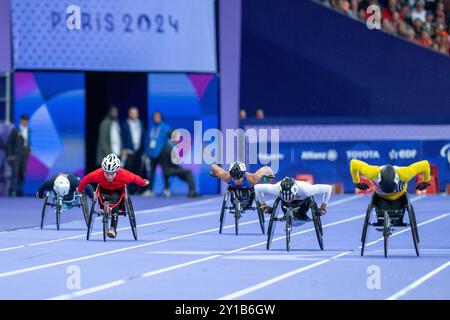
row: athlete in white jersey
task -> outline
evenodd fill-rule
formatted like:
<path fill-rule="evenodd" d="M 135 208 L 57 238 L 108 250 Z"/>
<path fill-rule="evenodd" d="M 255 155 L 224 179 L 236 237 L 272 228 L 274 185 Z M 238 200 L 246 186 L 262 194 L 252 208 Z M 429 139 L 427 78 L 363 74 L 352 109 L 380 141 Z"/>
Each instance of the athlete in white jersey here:
<path fill-rule="evenodd" d="M 332 191 L 331 185 L 319 184 L 312 185 L 303 181 L 297 181 L 290 177 L 286 177 L 281 181 L 275 184 L 259 184 L 255 186 L 255 191 L 256 197 L 265 213 L 269 213 L 271 209 L 265 202 L 265 195 L 270 194 L 279 197 L 283 205 L 297 206 L 299 209 L 293 217 L 300 220 L 310 220 L 306 214 L 306 213 L 311 206 L 314 199 L 311 197 L 322 195 L 322 202 L 319 211 L 320 215 L 326 214 L 326 207 L 330 199 Z"/>

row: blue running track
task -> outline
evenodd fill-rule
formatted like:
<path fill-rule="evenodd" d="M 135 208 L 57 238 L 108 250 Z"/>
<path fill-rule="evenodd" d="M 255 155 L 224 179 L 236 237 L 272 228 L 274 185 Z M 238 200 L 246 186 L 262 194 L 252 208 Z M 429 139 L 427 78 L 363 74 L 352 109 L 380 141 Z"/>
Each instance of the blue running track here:
<path fill-rule="evenodd" d="M 266 251 L 266 236 L 261 233 L 256 213 L 249 211 L 242 217 L 239 236 L 234 235 L 234 222 L 230 213 L 226 217 L 226 226 L 222 235 L 218 233 L 221 197 L 202 198 L 188 201 L 182 198 L 156 200 L 137 196 L 133 197 L 137 217 L 139 241 L 134 242 L 127 218 L 120 218 L 117 239 L 102 241 L 101 220 L 97 219 L 91 241 L 85 241 L 86 228 L 79 209 L 66 211 L 61 230 L 56 230 L 53 212 L 49 212 L 45 230 L 38 227 L 42 202 L 37 199 L 0 199 L 0 272 L 0 299 L 419 299 L 450 299 L 450 198 L 446 196 L 410 196 L 415 209 L 419 226 L 421 256 L 416 258 L 410 228 L 400 228 L 394 231 L 389 243 L 389 257 L 384 259 L 382 234 L 371 227 L 369 231 L 365 256 L 360 257 L 360 239 L 365 211 L 370 200 L 368 196 L 343 195 L 332 197 L 327 215 L 322 218 L 324 233 L 324 251 L 320 251 L 312 223 L 294 228 L 290 253 L 285 250 L 284 226 L 278 222 L 271 250 Z"/>

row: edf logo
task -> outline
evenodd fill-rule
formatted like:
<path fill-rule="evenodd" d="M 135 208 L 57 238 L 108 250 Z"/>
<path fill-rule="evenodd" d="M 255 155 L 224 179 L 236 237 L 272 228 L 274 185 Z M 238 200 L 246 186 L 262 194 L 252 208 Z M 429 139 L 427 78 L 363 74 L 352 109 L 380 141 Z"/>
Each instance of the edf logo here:
<path fill-rule="evenodd" d="M 450 164 L 450 144 L 447 144 L 443 146 L 440 151 L 440 155 L 444 158 L 446 158 L 448 163 Z"/>
<path fill-rule="evenodd" d="M 69 31 L 70 30 L 81 30 L 81 10 L 79 6 L 73 5 L 71 5 L 67 7 L 66 12 L 67 16 L 66 21 L 66 25 Z"/>

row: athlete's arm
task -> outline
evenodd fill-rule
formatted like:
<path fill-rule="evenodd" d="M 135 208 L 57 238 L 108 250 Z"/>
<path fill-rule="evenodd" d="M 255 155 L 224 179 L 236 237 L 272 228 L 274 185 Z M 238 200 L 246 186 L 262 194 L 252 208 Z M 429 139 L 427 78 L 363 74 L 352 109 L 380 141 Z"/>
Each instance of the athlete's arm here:
<path fill-rule="evenodd" d="M 220 178 L 222 181 L 227 182 L 231 177 L 228 171 L 227 171 L 215 164 L 212 164 L 211 166 L 211 170 L 213 175 Z"/>
<path fill-rule="evenodd" d="M 38 190 L 37 195 L 39 198 L 43 198 L 44 197 L 44 193 L 53 189 L 54 180 L 56 180 L 53 178 L 51 179 L 46 181 L 40 186 Z"/>
<path fill-rule="evenodd" d="M 261 168 L 254 173 L 253 174 L 249 173 L 247 175 L 248 180 L 251 184 L 255 185 L 256 184 L 265 176 L 274 176 L 274 174 L 272 170 L 269 166 L 265 166 Z"/>
<path fill-rule="evenodd" d="M 260 202 L 261 205 L 265 204 L 265 195 L 270 194 L 276 196 L 277 196 L 280 190 L 280 188 L 281 182 L 279 182 L 275 184 L 261 184 L 255 185 L 254 189 L 255 191 L 255 195 L 256 199 Z"/>
<path fill-rule="evenodd" d="M 380 168 L 377 166 L 370 165 L 362 161 L 356 159 L 352 159 L 350 163 L 350 172 L 352 177 L 353 183 L 358 184 L 360 183 L 360 179 L 359 174 L 363 175 L 370 180 L 375 180 L 377 179 L 380 172 Z"/>
<path fill-rule="evenodd" d="M 125 169 L 121 168 L 122 173 L 124 176 L 125 182 L 126 184 L 131 183 L 133 183 L 140 186 L 146 186 L 149 182 L 148 180 L 144 179 L 137 175 Z"/>
<path fill-rule="evenodd" d="M 81 193 L 88 184 L 96 182 L 99 182 L 99 174 L 103 174 L 103 173 L 102 169 L 98 169 L 94 171 L 85 176 L 80 182 L 77 188 L 77 192 Z"/>
<path fill-rule="evenodd" d="M 322 204 L 327 205 L 330 199 L 332 191 L 332 189 L 331 185 L 323 184 L 317 184 L 311 185 L 305 182 L 300 181 L 296 181 L 298 188 L 304 192 L 305 192 L 306 196 L 312 196 L 323 195 L 322 198 Z"/>
<path fill-rule="evenodd" d="M 410 166 L 404 167 L 399 167 L 397 170 L 399 177 L 402 181 L 407 182 L 409 181 L 419 174 L 423 174 L 423 182 L 428 183 L 430 180 L 430 166 L 428 161 L 427 160 L 423 160 L 412 164 Z"/>

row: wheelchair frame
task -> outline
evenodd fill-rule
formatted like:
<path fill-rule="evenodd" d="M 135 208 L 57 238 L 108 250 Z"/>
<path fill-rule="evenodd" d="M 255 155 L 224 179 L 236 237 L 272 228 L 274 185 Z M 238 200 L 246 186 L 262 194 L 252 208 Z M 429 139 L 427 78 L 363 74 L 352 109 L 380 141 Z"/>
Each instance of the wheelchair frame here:
<path fill-rule="evenodd" d="M 223 227 L 225 219 L 225 210 L 234 215 L 235 223 L 235 234 L 238 235 L 239 231 L 239 223 L 240 219 L 244 213 L 248 210 L 256 210 L 258 214 L 259 221 L 262 234 L 265 234 L 265 221 L 264 214 L 260 207 L 259 201 L 256 199 L 255 194 L 254 187 L 250 188 L 246 188 L 245 190 L 250 190 L 251 203 L 247 207 L 243 207 L 242 203 L 235 194 L 239 188 L 233 188 L 230 186 L 228 186 L 223 198 L 220 217 L 220 221 L 219 234 L 222 234 Z M 228 206 L 228 200 L 230 200 L 230 206 Z M 252 205 L 255 203 L 256 207 Z"/>
<path fill-rule="evenodd" d="M 272 242 L 276 224 L 277 221 L 285 221 L 286 245 L 286 250 L 290 251 L 291 244 L 291 240 L 292 222 L 294 219 L 293 213 L 297 208 L 284 205 L 283 201 L 278 197 L 277 197 L 274 202 L 270 218 L 267 234 L 268 235 L 266 249 L 270 251 L 271 244 Z M 311 211 L 313 221 L 316 235 L 319 245 L 320 249 L 323 250 L 323 230 L 318 206 L 313 197 L 310 198 L 312 202 L 308 210 Z M 276 218 L 276 212 L 280 203 L 286 210 L 282 218 Z"/>
<path fill-rule="evenodd" d="M 44 203 L 42 208 L 41 217 L 41 221 L 40 228 L 43 229 L 44 227 L 47 206 L 55 209 L 56 220 L 56 224 L 57 230 L 60 230 L 61 218 L 61 213 L 69 210 L 75 207 L 82 208 L 83 215 L 86 225 L 88 225 L 88 207 L 87 198 L 84 193 L 79 194 L 74 192 L 72 200 L 64 200 L 63 197 L 59 196 L 53 191 L 46 191 L 44 198 Z"/>
<path fill-rule="evenodd" d="M 118 202 L 114 204 L 112 204 L 107 201 L 103 203 L 101 198 L 100 191 L 100 186 L 98 185 L 95 191 L 94 198 L 90 211 L 88 222 L 87 240 L 90 239 L 95 220 L 94 213 L 98 216 L 102 216 L 103 232 L 103 240 L 106 241 L 109 225 L 109 221 L 111 214 L 113 216 L 112 209 L 120 205 L 124 200 L 124 209 L 119 211 L 119 213 L 114 213 L 114 215 L 121 216 L 126 216 L 128 215 L 134 239 L 136 241 L 138 240 L 137 233 L 137 225 L 133 205 L 128 193 L 126 185 L 123 190 L 120 198 Z M 98 211 L 96 211 L 96 207 L 97 203 L 104 205 L 102 210 L 99 205 Z M 109 214 L 104 214 L 106 212 Z"/>
<path fill-rule="evenodd" d="M 419 249 L 418 245 L 420 241 L 419 238 L 418 230 L 414 208 L 412 206 L 407 193 L 403 194 L 406 198 L 406 202 L 402 208 L 398 210 L 392 209 L 382 209 L 375 206 L 374 202 L 376 194 L 374 193 L 368 206 L 363 227 L 361 240 L 362 244 L 361 249 L 361 256 L 364 255 L 365 244 L 367 236 L 368 226 L 381 227 L 378 231 L 383 231 L 384 243 L 384 255 L 387 259 L 388 249 L 388 241 L 394 227 L 410 227 L 412 232 L 413 241 L 415 249 L 416 255 L 419 256 Z M 404 210 L 408 211 L 409 224 L 398 226 L 393 225 L 392 221 L 400 218 L 403 214 Z M 371 214 L 374 208 L 375 210 L 377 219 L 377 223 L 370 222 Z M 378 222 L 383 220 L 383 226 Z"/>

